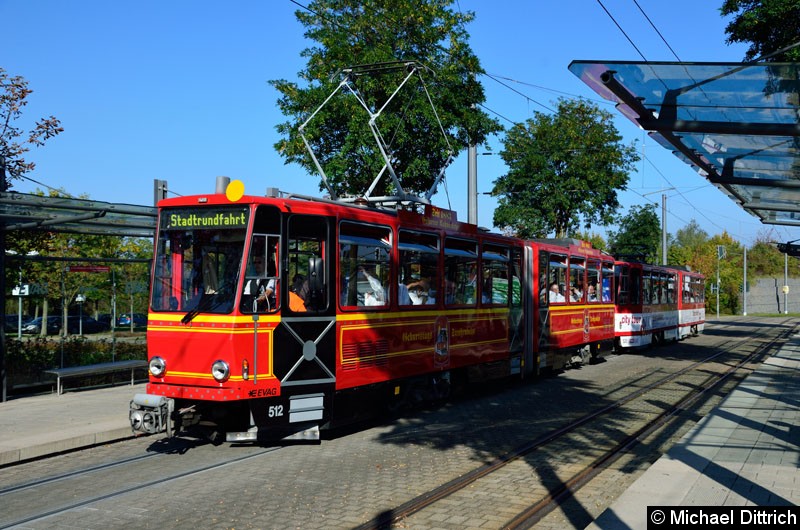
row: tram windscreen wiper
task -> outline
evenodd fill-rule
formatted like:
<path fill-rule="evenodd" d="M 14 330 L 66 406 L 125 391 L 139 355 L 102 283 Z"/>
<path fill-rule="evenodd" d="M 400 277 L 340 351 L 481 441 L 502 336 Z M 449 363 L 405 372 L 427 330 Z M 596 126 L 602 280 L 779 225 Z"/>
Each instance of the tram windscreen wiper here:
<path fill-rule="evenodd" d="M 217 294 L 207 294 L 203 292 L 196 306 L 185 315 L 181 320 L 181 324 L 188 324 L 200 313 L 208 310 L 215 306 L 216 298 Z"/>

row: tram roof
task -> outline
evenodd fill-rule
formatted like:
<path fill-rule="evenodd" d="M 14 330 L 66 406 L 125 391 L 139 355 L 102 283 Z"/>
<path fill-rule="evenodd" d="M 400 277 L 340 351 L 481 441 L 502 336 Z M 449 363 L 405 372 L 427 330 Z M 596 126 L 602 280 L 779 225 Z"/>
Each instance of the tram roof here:
<path fill-rule="evenodd" d="M 696 170 L 742 208 L 766 224 L 800 226 L 800 63 L 717 63 L 594 61 L 576 60 L 568 68 L 600 96 L 616 103 L 620 112 L 651 135 L 658 142 Z"/>

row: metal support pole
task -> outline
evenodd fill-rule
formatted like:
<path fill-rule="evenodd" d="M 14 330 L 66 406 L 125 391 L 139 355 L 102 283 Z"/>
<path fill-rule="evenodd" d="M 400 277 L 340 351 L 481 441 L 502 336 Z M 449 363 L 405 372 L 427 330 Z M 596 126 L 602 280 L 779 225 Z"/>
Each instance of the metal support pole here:
<path fill-rule="evenodd" d="M 468 147 L 468 184 L 467 188 L 468 200 L 468 222 L 471 224 L 478 225 L 477 190 L 477 147 L 473 144 Z"/>
<path fill-rule="evenodd" d="M 6 344 L 5 327 L 3 324 L 0 328 L 0 403 L 6 402 L 7 396 L 6 355 Z M 5 301 L 5 279 L 6 222 L 2 220 L 2 226 L 0 226 L 0 294 Z M 6 164 L 5 157 L 0 154 L 0 192 L 4 192 L 7 190 L 6 181 Z M 4 301 L 0 306 L 0 317 L 4 323 L 6 314 Z"/>
<path fill-rule="evenodd" d="M 788 314 L 788 257 L 788 253 L 785 253 L 785 257 L 784 280 L 784 286 L 783 290 L 784 294 L 784 314 Z"/>
<path fill-rule="evenodd" d="M 112 363 L 117 359 L 115 357 L 116 353 L 116 337 L 115 333 L 117 313 L 116 308 L 116 289 L 115 270 L 113 269 L 111 270 L 112 278 L 112 286 L 111 307 L 111 311 L 110 328 L 112 340 Z"/>
<path fill-rule="evenodd" d="M 20 265 L 19 272 L 19 285 L 18 308 L 18 327 L 17 336 L 18 340 L 21 340 L 22 336 L 21 330 L 22 326 L 22 309 L 23 311 L 22 285 L 23 277 L 22 268 Z"/>
<path fill-rule="evenodd" d="M 742 287 L 743 297 L 743 315 L 746 316 L 747 314 L 747 249 L 748 248 L 744 247 L 744 254 L 743 277 L 743 283 Z"/>
<path fill-rule="evenodd" d="M 667 198 L 667 194 L 662 194 L 662 265 L 666 266 L 668 261 L 667 260 L 667 217 L 666 219 L 667 211 L 666 202 Z"/>
<path fill-rule="evenodd" d="M 717 268 L 716 291 L 716 316 L 719 320 L 719 307 L 720 275 L 720 251 L 718 245 L 717 258 Z"/>

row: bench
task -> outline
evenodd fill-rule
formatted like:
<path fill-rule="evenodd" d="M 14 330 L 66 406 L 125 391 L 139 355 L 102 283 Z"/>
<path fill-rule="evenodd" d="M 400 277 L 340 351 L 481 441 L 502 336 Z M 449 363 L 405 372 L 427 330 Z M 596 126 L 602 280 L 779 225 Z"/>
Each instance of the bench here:
<path fill-rule="evenodd" d="M 131 386 L 135 381 L 134 373 L 136 369 L 140 369 L 147 368 L 148 364 L 147 360 L 127 360 L 121 361 L 101 363 L 89 365 L 44 370 L 45 374 L 55 375 L 57 379 L 57 391 L 58 395 L 62 394 L 63 388 L 61 383 L 62 379 L 80 376 L 104 374 L 130 370 L 131 374 Z"/>

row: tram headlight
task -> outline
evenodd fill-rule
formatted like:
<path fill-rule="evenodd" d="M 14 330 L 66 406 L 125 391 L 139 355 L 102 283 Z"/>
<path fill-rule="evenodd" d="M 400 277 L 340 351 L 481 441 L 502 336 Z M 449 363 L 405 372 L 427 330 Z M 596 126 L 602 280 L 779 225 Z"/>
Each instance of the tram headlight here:
<path fill-rule="evenodd" d="M 229 364 L 222 360 L 218 360 L 213 363 L 211 370 L 212 375 L 216 381 L 221 383 L 226 381 L 230 375 L 230 371 Z"/>
<path fill-rule="evenodd" d="M 150 360 L 149 365 L 149 370 L 151 374 L 155 377 L 161 377 L 165 374 L 166 368 L 166 362 L 162 357 L 155 356 Z"/>

